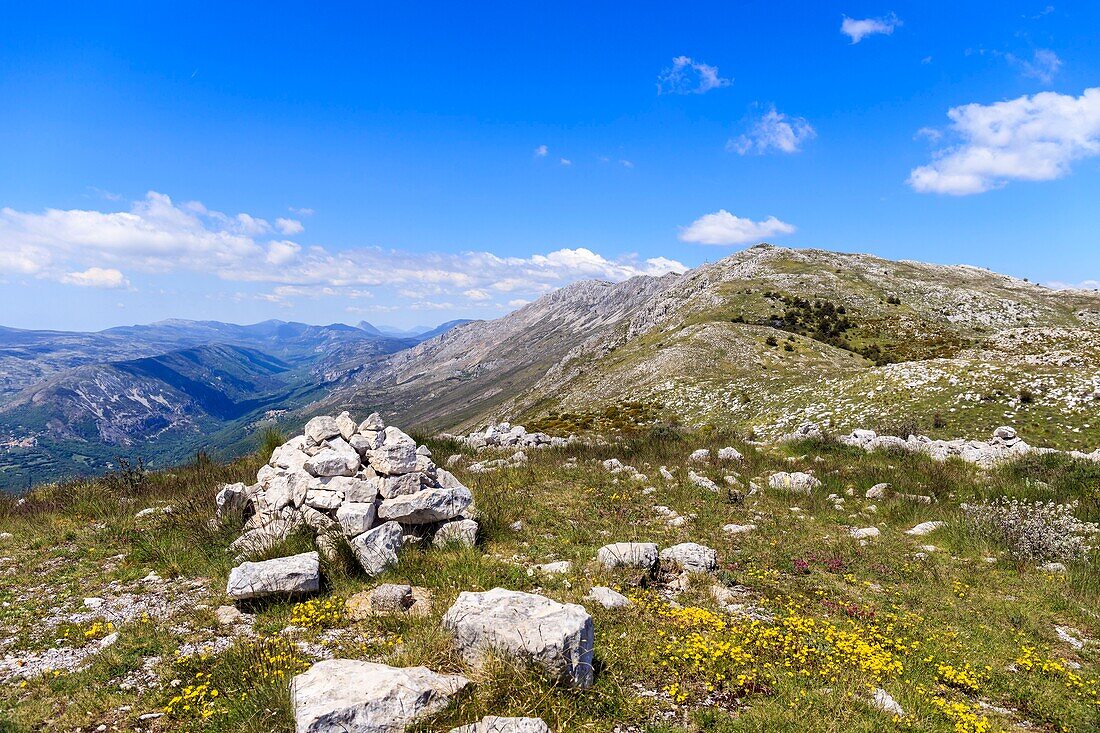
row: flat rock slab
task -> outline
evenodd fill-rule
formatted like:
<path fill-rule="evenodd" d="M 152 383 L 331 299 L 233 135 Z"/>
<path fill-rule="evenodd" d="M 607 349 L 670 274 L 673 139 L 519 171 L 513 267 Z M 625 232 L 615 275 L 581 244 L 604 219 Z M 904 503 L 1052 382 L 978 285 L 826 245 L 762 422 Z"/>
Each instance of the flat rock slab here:
<path fill-rule="evenodd" d="M 538 718 L 523 717 L 519 718 L 511 718 L 488 716 L 478 722 L 452 729 L 449 733 L 551 733 L 550 729 L 545 722 Z"/>
<path fill-rule="evenodd" d="M 455 634 L 456 646 L 468 663 L 476 666 L 487 652 L 495 652 L 539 664 L 564 684 L 582 688 L 590 687 L 594 680 L 593 660 L 594 632 L 592 618 L 582 606 L 574 604 L 562 604 L 538 595 L 498 588 L 485 592 L 463 592 L 443 617 L 443 626 Z"/>
<path fill-rule="evenodd" d="M 245 562 L 231 570 L 227 586 L 227 595 L 234 600 L 245 600 L 277 595 L 292 595 L 316 592 L 320 586 L 320 571 L 319 556 L 317 552 L 308 552 L 301 554 L 258 562 Z"/>
<path fill-rule="evenodd" d="M 382 520 L 391 520 L 406 524 L 427 524 L 452 519 L 461 515 L 472 504 L 472 495 L 464 486 L 448 489 L 427 489 L 411 494 L 394 497 L 383 502 L 378 509 L 378 518 Z"/>
<path fill-rule="evenodd" d="M 589 593 L 585 596 L 585 600 L 592 600 L 598 603 L 605 608 L 610 609 L 619 609 L 632 607 L 634 604 L 630 599 L 613 589 L 601 586 L 596 586 L 591 589 Z"/>
<path fill-rule="evenodd" d="M 424 667 L 399 668 L 356 660 L 334 659 L 317 662 L 307 671 L 294 677 L 290 689 L 296 724 L 296 733 L 403 733 L 409 725 L 446 707 L 452 697 L 471 683 L 460 675 L 442 675 Z"/>
<path fill-rule="evenodd" d="M 603 546 L 597 551 L 597 559 L 604 567 L 611 568 L 623 566 L 650 569 L 657 564 L 659 557 L 658 546 L 654 543 L 619 542 Z"/>

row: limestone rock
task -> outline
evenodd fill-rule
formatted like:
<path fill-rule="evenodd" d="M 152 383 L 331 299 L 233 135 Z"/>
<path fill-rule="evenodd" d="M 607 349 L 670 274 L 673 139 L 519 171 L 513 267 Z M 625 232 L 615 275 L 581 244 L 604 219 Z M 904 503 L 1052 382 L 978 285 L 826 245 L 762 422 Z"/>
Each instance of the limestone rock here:
<path fill-rule="evenodd" d="M 583 607 L 575 604 L 561 604 L 542 596 L 499 588 L 484 592 L 462 592 L 443 618 L 443 625 L 455 634 L 456 646 L 468 663 L 477 665 L 486 652 L 502 653 L 540 665 L 564 684 L 582 688 L 590 687 L 594 681 L 593 658 L 594 639 L 592 618 Z"/>
<path fill-rule="evenodd" d="M 877 500 L 884 499 L 887 495 L 887 493 L 891 486 L 889 483 L 880 483 L 873 486 L 865 492 L 865 498 Z"/>
<path fill-rule="evenodd" d="M 329 439 L 342 434 L 336 419 L 330 416 L 319 416 L 313 418 L 306 423 L 304 430 L 305 437 L 314 444 L 318 445 Z"/>
<path fill-rule="evenodd" d="M 317 477 L 354 476 L 359 469 L 360 463 L 357 454 L 350 454 L 337 451 L 331 448 L 324 448 L 305 462 L 304 469 L 310 474 Z"/>
<path fill-rule="evenodd" d="M 416 467 L 416 444 L 414 440 L 399 429 L 392 426 L 385 428 L 382 446 L 369 452 L 370 465 L 382 474 L 397 475 L 412 472 Z"/>
<path fill-rule="evenodd" d="M 609 588 L 601 586 L 594 586 L 585 597 L 585 599 L 595 601 L 605 608 L 610 609 L 618 609 L 632 607 L 634 604 L 629 598 Z"/>
<path fill-rule="evenodd" d="M 397 562 L 397 552 L 402 543 L 402 529 L 399 523 L 390 521 L 361 534 L 350 541 L 350 545 L 360 564 L 369 575 L 377 575 L 389 566 Z"/>
<path fill-rule="evenodd" d="M 450 544 L 455 544 L 467 547 L 473 547 L 476 542 L 478 530 L 478 522 L 468 519 L 458 519 L 444 524 L 437 529 L 432 541 L 433 546 L 440 547 Z"/>
<path fill-rule="evenodd" d="M 657 563 L 659 558 L 658 547 L 655 543 L 620 542 L 603 546 L 598 550 L 597 559 L 605 568 L 613 568 L 622 566 L 648 569 L 652 569 Z"/>
<path fill-rule="evenodd" d="M 375 503 L 344 502 L 336 512 L 336 517 L 345 536 L 354 537 L 368 531 L 374 522 L 376 511 Z"/>
<path fill-rule="evenodd" d="M 821 482 L 812 475 L 802 472 L 795 472 L 791 473 L 783 472 L 778 472 L 769 476 L 768 482 L 769 487 L 773 489 L 782 489 L 808 495 L 812 490 L 821 486 Z"/>
<path fill-rule="evenodd" d="M 294 677 L 289 688 L 298 733 L 402 733 L 415 721 L 440 711 L 448 705 L 451 698 L 471 683 L 463 676 L 438 674 L 424 667 L 397 668 L 358 660 L 334 659 L 317 662 L 307 671 Z"/>
<path fill-rule="evenodd" d="M 918 524 L 906 531 L 906 534 L 914 536 L 924 536 L 947 524 L 942 521 L 927 521 Z"/>
<path fill-rule="evenodd" d="M 346 441 L 350 441 L 352 437 L 358 433 L 358 426 L 351 418 L 349 413 L 345 411 L 336 417 L 335 422 L 341 436 Z"/>
<path fill-rule="evenodd" d="M 459 487 L 451 489 L 425 489 L 412 494 L 395 497 L 383 502 L 379 507 L 377 516 L 381 519 L 398 521 L 404 524 L 425 524 L 452 519 L 462 515 L 472 502 L 472 496 L 467 488 Z"/>
<path fill-rule="evenodd" d="M 718 459 L 722 461 L 737 462 L 743 460 L 742 454 L 733 447 L 726 447 L 719 449 L 717 455 Z"/>
<path fill-rule="evenodd" d="M 233 600 L 243 600 L 278 595 L 292 595 L 316 592 L 320 586 L 320 573 L 319 556 L 317 552 L 308 552 L 297 555 L 258 562 L 246 562 L 232 569 L 227 585 L 226 595 Z"/>
<path fill-rule="evenodd" d="M 675 545 L 662 550 L 659 555 L 660 560 L 673 563 L 680 566 L 687 572 L 700 573 L 713 572 L 717 567 L 717 553 L 714 549 L 695 543 L 688 542 Z"/>

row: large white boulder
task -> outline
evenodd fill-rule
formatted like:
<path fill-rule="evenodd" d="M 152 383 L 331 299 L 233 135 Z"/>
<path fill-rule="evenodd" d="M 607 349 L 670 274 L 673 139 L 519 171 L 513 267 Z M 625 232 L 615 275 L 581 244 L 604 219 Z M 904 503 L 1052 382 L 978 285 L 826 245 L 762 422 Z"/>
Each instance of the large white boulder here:
<path fill-rule="evenodd" d="M 402 733 L 415 721 L 438 712 L 448 705 L 451 698 L 471 683 L 463 676 L 439 674 L 425 667 L 398 668 L 370 662 L 344 659 L 332 659 L 318 662 L 305 672 L 294 677 L 290 686 L 290 695 L 296 723 L 296 733 Z"/>
<path fill-rule="evenodd" d="M 778 472 L 769 476 L 768 481 L 769 488 L 787 490 L 803 494 L 810 494 L 813 489 L 821 486 L 821 482 L 812 475 L 802 472 L 795 472 L 791 473 L 783 472 Z"/>
<path fill-rule="evenodd" d="M 349 413 L 345 411 L 336 417 L 335 422 L 341 436 L 346 441 L 350 441 L 352 437 L 358 433 L 358 425 L 351 418 Z"/>
<path fill-rule="evenodd" d="M 476 521 L 469 519 L 459 519 L 446 523 L 438 528 L 432 540 L 433 547 L 442 547 L 450 544 L 468 547 L 473 547 L 476 543 L 479 526 Z"/>
<path fill-rule="evenodd" d="M 304 430 L 304 434 L 307 440 L 313 444 L 318 445 L 329 439 L 340 435 L 340 429 L 336 419 L 330 416 L 318 416 L 308 421 L 305 426 Z"/>
<path fill-rule="evenodd" d="M 622 566 L 649 569 L 653 568 L 657 564 L 659 557 L 658 546 L 654 543 L 620 542 L 602 546 L 597 553 L 597 559 L 605 568 L 613 568 Z"/>
<path fill-rule="evenodd" d="M 521 717 L 512 717 L 508 718 L 492 716 L 487 716 L 478 722 L 452 729 L 449 733 L 551 733 L 550 729 L 545 722 L 539 718 Z"/>
<path fill-rule="evenodd" d="M 301 554 L 258 562 L 246 562 L 232 569 L 228 580 L 226 593 L 228 597 L 234 600 L 244 600 L 276 595 L 292 595 L 316 592 L 320 586 L 320 571 L 319 556 L 317 552 L 309 552 Z"/>
<path fill-rule="evenodd" d="M 396 427 L 392 426 L 385 428 L 382 446 L 368 453 L 371 466 L 380 473 L 391 475 L 397 475 L 411 472 L 415 470 L 417 461 L 415 441 L 409 436 Z"/>
<path fill-rule="evenodd" d="M 345 536 L 354 537 L 370 530 L 376 516 L 376 508 L 374 503 L 344 502 L 336 512 L 336 517 Z"/>
<path fill-rule="evenodd" d="M 372 576 L 380 573 L 388 567 L 396 563 L 398 559 L 397 553 L 401 546 L 403 533 L 400 524 L 391 521 L 374 528 L 351 539 L 349 543 L 357 559 L 365 572 Z"/>
<path fill-rule="evenodd" d="M 304 463 L 304 469 L 310 474 L 317 477 L 354 476 L 358 470 L 360 465 L 358 454 L 353 451 L 349 453 L 326 447 L 310 458 Z"/>
<path fill-rule="evenodd" d="M 399 521 L 403 524 L 425 524 L 452 519 L 462 515 L 472 502 L 472 495 L 464 486 L 448 489 L 427 489 L 411 494 L 394 497 L 385 501 L 378 507 L 378 519 Z"/>
<path fill-rule="evenodd" d="M 594 680 L 593 660 L 594 632 L 592 618 L 583 607 L 575 604 L 562 604 L 538 595 L 498 588 L 485 592 L 462 592 L 443 618 L 443 626 L 454 633 L 456 646 L 468 663 L 478 665 L 486 653 L 495 652 L 538 664 L 564 684 L 584 688 L 591 686 Z"/>
<path fill-rule="evenodd" d="M 688 542 L 675 545 L 661 551 L 659 556 L 661 560 L 680 566 L 685 571 L 695 573 L 705 573 L 714 571 L 717 567 L 717 553 L 714 549 L 695 543 Z"/>

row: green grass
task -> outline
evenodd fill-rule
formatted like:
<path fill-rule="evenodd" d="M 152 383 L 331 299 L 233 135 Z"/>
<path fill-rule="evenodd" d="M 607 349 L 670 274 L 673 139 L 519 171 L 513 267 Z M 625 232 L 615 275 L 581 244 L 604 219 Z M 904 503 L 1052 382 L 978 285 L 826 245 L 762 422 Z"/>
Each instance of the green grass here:
<path fill-rule="evenodd" d="M 399 564 L 377 579 L 364 578 L 348 558 L 326 565 L 322 599 L 341 601 L 380 582 L 406 582 L 431 589 L 434 607 L 426 618 L 332 618 L 328 627 L 282 634 L 295 615 L 295 599 L 254 606 L 256 638 L 229 638 L 213 619 L 232 560 L 224 548 L 238 533 L 232 520 L 211 521 L 217 483 L 250 479 L 263 460 L 252 456 L 227 465 L 206 461 L 129 480 L 88 481 L 39 488 L 21 506 L 8 499 L 0 507 L 0 530 L 15 535 L 0 545 L 10 564 L 0 565 L 0 638 L 14 639 L 4 653 L 33 652 L 56 646 L 64 627 L 51 625 L 51 607 L 80 612 L 83 597 L 149 593 L 140 580 L 150 572 L 198 583 L 200 604 L 118 625 L 119 642 L 89 659 L 86 669 L 0 685 L 0 731 L 93 730 L 99 725 L 159 731 L 290 731 L 293 726 L 286 685 L 321 645 L 342 656 L 467 674 L 476 684 L 442 714 L 412 730 L 443 731 L 488 715 L 541 715 L 556 731 L 612 731 L 616 725 L 650 733 L 713 731 L 969 731 L 980 717 L 995 731 L 1026 720 L 1040 730 L 1092 731 L 1100 725 L 1096 686 L 1100 664 L 1095 642 L 1077 651 L 1057 639 L 1054 625 L 1072 626 L 1091 639 L 1099 636 L 1100 573 L 1091 564 L 1073 564 L 1062 578 L 1014 561 L 1005 547 L 965 529 L 957 504 L 1004 495 L 1030 499 L 1080 500 L 1080 516 L 1094 520 L 1100 512 L 1100 467 L 1060 456 L 1030 457 L 985 474 L 961 462 L 936 463 L 920 455 L 865 452 L 824 440 L 773 447 L 754 447 L 732 434 L 640 430 L 609 444 L 531 451 L 528 464 L 486 475 L 454 470 L 474 491 L 483 537 L 476 548 L 404 549 Z M 597 683 L 588 691 L 565 690 L 512 659 L 494 659 L 472 671 L 457 656 L 439 619 L 460 591 L 497 587 L 541 592 L 560 601 L 584 603 L 595 618 Z M 719 551 L 717 582 L 749 588 L 743 603 L 777 621 L 752 623 L 721 611 L 704 580 L 673 596 L 663 575 L 603 570 L 592 561 L 601 544 L 625 540 L 704 543 Z M 777 470 L 812 470 L 825 484 L 810 497 L 765 489 L 740 503 L 698 488 L 686 480 L 690 451 L 733 444 L 746 456 L 742 464 L 690 466 L 721 484 L 728 474 L 744 485 Z M 668 650 L 711 649 L 731 639 L 747 639 L 753 656 L 742 668 L 757 679 L 750 687 L 715 681 L 714 672 L 735 667 L 722 657 L 695 666 L 676 659 Z M 617 587 L 640 602 L 630 611 L 608 611 L 582 599 L 596 583 Z M 887 653 L 902 669 L 879 674 L 858 666 L 879 652 L 838 651 L 836 638 L 852 638 Z M 1080 664 L 1073 674 L 1019 670 L 1025 646 L 1046 659 Z M 900 723 L 869 705 L 869 684 L 885 687 L 909 713 Z M 935 496 L 932 506 L 893 498 L 864 501 L 863 491 L 884 480 L 899 492 Z M 782 655 L 753 636 L 763 628 L 795 629 L 812 620 L 816 631 L 789 631 Z M 639 483 L 605 472 L 599 462 L 614 456 L 650 478 Z M 528 575 L 529 565 L 571 559 L 573 571 L 563 576 Z M 976 670 L 973 689 L 949 684 L 941 665 Z M 862 546 L 847 536 L 848 526 L 877 526 L 883 536 Z M 908 537 L 903 530 L 933 518 L 949 524 L 926 538 Z M 671 527 L 651 509 L 659 503 L 689 518 L 684 527 Z M 456 443 L 428 442 L 440 462 L 458 448 Z M 758 529 L 732 538 L 721 526 L 752 522 Z M 173 512 L 135 520 L 138 510 L 167 504 Z M 177 649 L 213 644 L 210 653 L 179 658 Z M 972 718 L 955 719 L 939 706 L 958 703 Z M 290 538 L 281 552 L 305 550 L 307 538 Z M 168 707 L 173 712 L 150 722 L 137 717 Z M 674 612 L 660 598 L 702 611 Z M 831 492 L 846 498 L 840 512 L 826 498 Z M 657 471 L 663 464 L 678 476 L 669 483 Z M 922 559 L 915 554 L 923 543 L 938 547 Z"/>

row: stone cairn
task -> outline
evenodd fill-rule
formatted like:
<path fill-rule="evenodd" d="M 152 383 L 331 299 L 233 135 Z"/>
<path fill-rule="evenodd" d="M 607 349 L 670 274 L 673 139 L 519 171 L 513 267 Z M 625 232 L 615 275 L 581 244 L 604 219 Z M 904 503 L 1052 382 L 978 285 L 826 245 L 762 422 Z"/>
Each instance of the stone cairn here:
<path fill-rule="evenodd" d="M 239 559 L 270 550 L 292 534 L 305 530 L 314 533 L 318 554 L 336 559 L 343 537 L 368 575 L 377 575 L 397 560 L 397 551 L 404 543 L 417 542 L 475 544 L 478 528 L 473 516 L 472 494 L 453 474 L 435 465 L 429 450 L 396 427 L 386 425 L 376 412 L 358 424 L 345 411 L 336 417 L 326 416 L 312 418 L 300 434 L 275 449 L 252 486 L 241 483 L 222 486 L 216 497 L 218 514 L 239 513 L 247 518 L 241 536 L 229 546 Z M 239 598 L 262 596 L 263 578 L 277 572 L 274 567 L 265 572 L 264 563 L 244 563 L 248 570 L 239 593 L 233 593 L 231 577 L 230 595 Z"/>

